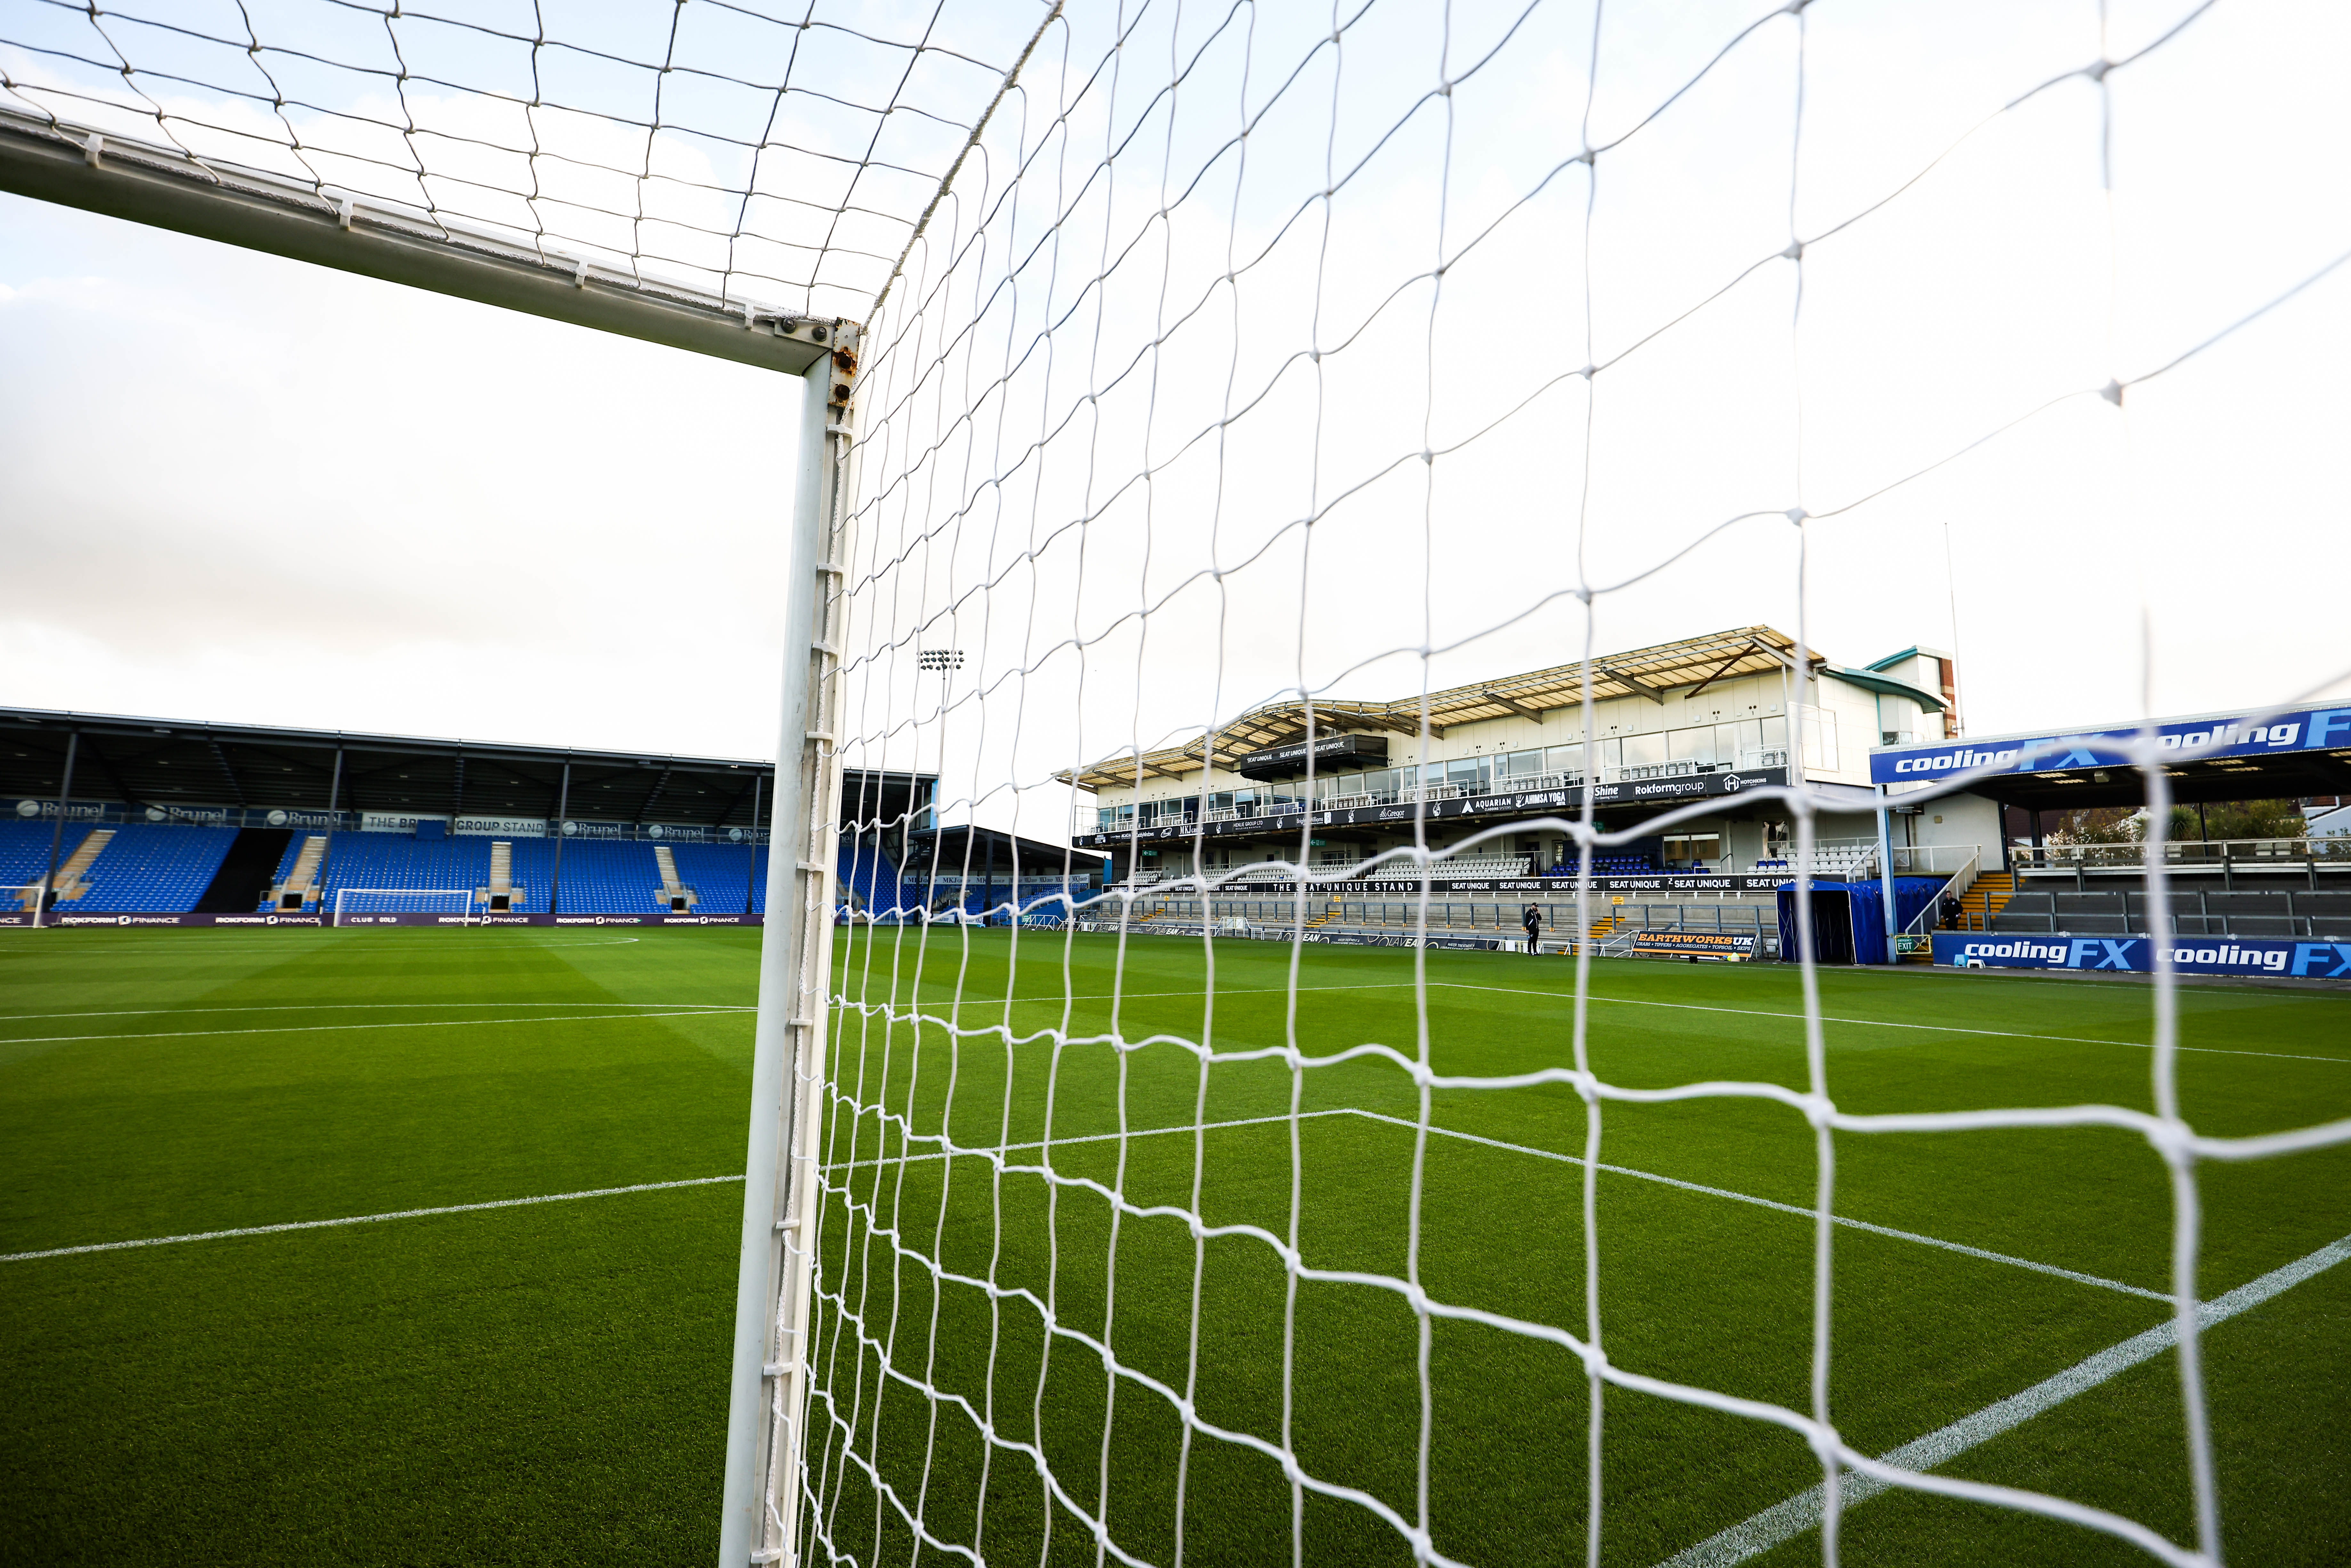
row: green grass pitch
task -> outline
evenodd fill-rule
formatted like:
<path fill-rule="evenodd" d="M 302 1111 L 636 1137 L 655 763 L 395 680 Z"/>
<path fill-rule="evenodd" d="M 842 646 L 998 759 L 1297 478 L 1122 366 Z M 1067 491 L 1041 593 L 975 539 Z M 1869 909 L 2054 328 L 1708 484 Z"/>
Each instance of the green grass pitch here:
<path fill-rule="evenodd" d="M 26 932 L 0 946 L 0 1562 L 704 1563 L 714 1557 L 741 1190 L 734 1182 L 38 1258 L 55 1249 L 734 1176 L 740 1166 L 758 949 L 752 933 L 522 931 Z M 1368 1057 L 1299 1073 L 1273 1058 L 1201 1066 L 1185 1041 L 1327 1054 L 1377 1040 L 1457 1074 L 1516 1073 L 1570 1061 L 1573 966 L 1515 954 L 1308 948 L 1269 944 L 1219 943 L 1212 988 L 1198 941 L 1023 934 L 878 931 L 843 942 L 837 1070 L 865 1112 L 834 1108 L 815 1479 L 830 1542 L 862 1565 L 930 1560 L 862 1463 L 939 1537 L 1002 1562 L 1093 1563 L 1091 1534 L 1047 1497 L 1027 1445 L 1124 1549 L 1155 1563 L 1186 1562 L 1251 1563 L 1408 1563 L 1395 1531 L 1358 1503 L 1293 1493 L 1272 1458 L 1185 1430 L 1161 1394 L 1106 1373 L 1100 1354 L 1194 1398 L 1200 1420 L 1293 1448 L 1306 1471 L 1428 1521 L 1437 1551 L 1484 1564 L 1583 1561 L 1588 1396 L 1567 1349 L 1480 1323 L 1417 1320 L 1395 1291 L 1364 1281 L 1290 1283 L 1271 1247 L 1155 1213 L 1118 1218 L 1104 1197 L 1290 1236 L 1312 1268 L 1400 1277 L 1409 1269 L 1417 1092 L 1394 1063 Z M 2165 1319 L 2171 1207 L 2159 1162 L 2135 1135 L 2091 1129 L 1837 1136 L 1837 1213 L 1835 1245 L 1834 1417 L 1856 1448 L 1890 1450 L 2063 1372 Z M 1606 1109 L 1597 1196 L 1604 1343 L 1619 1366 L 1801 1409 L 1808 1403 L 1813 1225 L 1813 1135 L 1785 1106 L 1713 1099 Z M 2149 1108 L 2147 988 L 2078 979 L 1842 971 L 1820 978 L 1831 1093 L 1854 1112 L 2109 1103 Z M 2351 1268 L 2329 1268 L 2213 1328 L 2204 1342 L 2228 1555 L 2242 1564 L 2351 1561 Z M 1435 1299 L 1582 1333 L 1583 1105 L 1563 1085 L 1431 1092 L 1416 1272 Z M 1818 1482 L 1805 1446 L 1783 1429 L 1614 1389 L 1604 1397 L 1603 1560 L 1655 1565 Z M 1627 1086 L 1732 1078 L 1803 1084 L 1802 998 L 1792 970 L 1619 961 L 1593 966 L 1588 1036 L 1596 1070 Z M 1946 1472 L 2050 1491 L 2128 1514 L 2179 1542 L 2193 1534 L 2175 1356 L 2162 1353 L 1949 1460 Z M 2201 1131 L 2252 1134 L 2351 1114 L 2351 997 L 2192 984 L 2181 990 L 2182 1102 Z M 2351 1235 L 2351 1150 L 2203 1169 L 2202 1293 L 2214 1298 Z M 2137 1549 L 2068 1525 L 1898 1492 L 1847 1514 L 1850 1563 L 2135 1563 Z M 1751 1560 L 1815 1561 L 1816 1530 Z M 1005 1161 L 935 1154 L 940 1133 Z M 1429 1464 L 1418 1474 L 1426 1355 Z"/>

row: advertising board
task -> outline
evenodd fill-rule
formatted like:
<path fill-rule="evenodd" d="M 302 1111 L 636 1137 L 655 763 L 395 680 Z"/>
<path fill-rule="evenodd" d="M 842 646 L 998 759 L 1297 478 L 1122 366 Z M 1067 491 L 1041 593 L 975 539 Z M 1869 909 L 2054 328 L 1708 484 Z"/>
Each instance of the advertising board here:
<path fill-rule="evenodd" d="M 1996 774 L 2052 773 L 2072 768 L 2129 767 L 2128 748 L 2138 737 L 2136 727 L 1880 748 L 1870 753 L 1870 777 L 1877 784 L 1928 781 L 1981 768 Z M 2255 722 L 2256 716 L 2211 716 L 2160 722 L 2153 728 L 2165 762 L 2351 747 L 2351 706 L 2286 712 Z"/>
<path fill-rule="evenodd" d="M 1732 962 L 1752 960 L 1757 955 L 1759 937 L 1753 933 L 1688 931 L 1644 931 L 1635 935 L 1631 948 L 1635 955 L 1677 956 L 1699 960 Z"/>
<path fill-rule="evenodd" d="M 1937 933 L 1933 938 L 1934 962 L 1939 966 L 2147 973 L 2155 968 L 2156 943 L 2147 936 L 2122 937 Z M 2173 967 L 2181 974 L 2267 976 L 2351 980 L 2351 942 L 2278 938 L 2174 937 L 2171 951 Z"/>

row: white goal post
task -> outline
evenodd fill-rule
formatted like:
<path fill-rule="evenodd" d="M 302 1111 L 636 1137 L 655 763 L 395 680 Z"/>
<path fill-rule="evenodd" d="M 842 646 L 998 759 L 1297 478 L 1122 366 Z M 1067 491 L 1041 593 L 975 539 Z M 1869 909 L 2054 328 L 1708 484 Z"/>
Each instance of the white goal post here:
<path fill-rule="evenodd" d="M 480 920 L 477 889 L 428 889 L 340 887 L 336 890 L 329 924 L 340 927 L 350 916 L 393 914 L 427 914 L 459 917 L 469 925 Z"/>

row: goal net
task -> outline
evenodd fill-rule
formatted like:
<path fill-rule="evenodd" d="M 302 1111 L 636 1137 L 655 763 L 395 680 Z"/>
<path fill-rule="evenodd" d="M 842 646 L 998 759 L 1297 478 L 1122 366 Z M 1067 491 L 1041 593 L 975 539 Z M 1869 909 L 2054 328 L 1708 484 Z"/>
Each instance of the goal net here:
<path fill-rule="evenodd" d="M 171 28 L 40 4 L 0 25 L 0 153 L 24 141 L 86 205 L 172 181 L 335 231 L 280 247 L 367 271 L 446 242 L 528 282 L 475 295 L 590 322 L 622 295 L 664 313 L 639 335 L 809 372 L 787 653 L 779 799 L 757 1054 L 742 1312 L 724 1552 L 735 1563 L 1320 1562 L 1738 1563 L 1813 1531 L 1824 1562 L 1866 1518 L 1919 1542 L 1967 1528 L 2093 1531 L 2167 1563 L 2218 1563 L 2224 1537 L 2199 1335 L 2345 1249 L 2201 1300 L 2206 1167 L 2351 1143 L 2345 1122 L 2239 1138 L 2185 1090 L 2168 943 L 2118 1078 L 2024 1080 L 1983 1023 L 1896 1094 L 1843 1033 L 1934 1027 L 1824 1006 L 1813 883 L 1891 870 L 1889 846 L 1845 830 L 1883 725 L 1823 695 L 1834 680 L 1938 715 L 1961 700 L 1820 652 L 1960 639 L 1966 602 L 2031 599 L 2060 521 L 2111 517 L 2112 554 L 2064 566 L 2136 598 L 2157 508 L 2243 512 L 2250 459 L 2174 486 L 2155 465 L 2252 409 L 2297 429 L 2302 332 L 2337 320 L 2350 258 L 2307 218 L 2340 139 L 2325 6 L 1604 6 L 1593 0 L 1262 5 L 945 4 L 898 16 L 692 0 L 609 28 L 381 15 L 273 37 L 279 11 Z M 1671 971 L 1687 988 L 1603 982 L 1637 943 L 1597 879 L 1731 857 L 1700 829 L 1730 810 L 1791 890 L 1785 991 L 1760 1006 L 1750 965 Z M 1855 1217 L 1852 1194 L 1896 1189 L 2038 1213 L 2033 1184 L 1972 1186 L 2001 1151 L 2086 1137 L 2155 1195 L 2121 1214 L 2156 1284 Z M 2159 1354 L 2168 1448 L 2131 1490 L 1955 1459 Z M 471 912 L 471 890 L 340 890 L 334 914 Z M 2151 732 L 2131 755 L 2152 806 L 2145 875 L 2161 894 L 2169 785 Z M 1541 953 L 1477 885 L 1550 877 Z M 2036 1326 L 2087 1320 L 2138 1312 L 2075 1363 Z M 1924 1429 L 1877 1402 L 1888 1385 L 1949 1391 Z M 1761 953 L 1750 933 L 1671 923 L 1689 952 Z M 881 917 L 835 925 L 835 878 Z M 1982 1309 L 2012 1279 L 2064 1293 Z"/>
<path fill-rule="evenodd" d="M 1812 882 L 1884 874 L 1882 843 L 1822 823 L 1883 727 L 1831 713 L 1817 646 L 1863 634 L 1956 644 L 1960 592 L 1999 592 L 1965 530 L 1988 509 L 2043 515 L 2055 489 L 2128 509 L 2130 423 L 2300 299 L 2337 259 L 2317 240 L 2172 312 L 2119 282 L 2162 244 L 2116 192 L 2117 171 L 2150 172 L 2240 46 L 2219 10 L 1989 24 L 1798 4 L 1728 15 L 1541 5 L 1054 8 L 866 323 L 852 499 L 835 539 L 850 607 L 835 732 L 852 766 L 938 777 L 935 800 L 838 821 L 857 845 L 968 887 L 983 852 L 937 824 L 977 823 L 1102 875 L 1065 931 L 860 926 L 838 934 L 831 1050 L 810 1076 L 814 1193 L 785 1235 L 809 1307 L 780 1292 L 758 1542 L 779 1561 L 1740 1563 L 1809 1530 L 1834 1562 L 1853 1509 L 1893 1489 L 2101 1532 L 2178 1563 L 2218 1553 L 2221 1523 L 2199 1343 L 2197 1167 L 2283 1148 L 2210 1136 L 2176 1089 L 2173 1024 L 2158 1004 L 2153 1071 L 2096 1106 L 2021 1109 L 1991 1077 L 1893 1110 L 1831 1047 L 1852 1024 L 1821 1001 Z M 1881 1432 L 1856 1382 L 1886 1361 L 1881 1267 L 1844 1221 L 1882 1161 L 1985 1158 L 1996 1128 L 2127 1127 L 2160 1199 L 2144 1214 L 2174 1346 L 2165 1469 L 2130 1494 L 1951 1461 L 2053 1391 L 2023 1377 L 1974 1402 L 1991 1414 Z M 1759 860 L 1797 886 L 1788 927 L 1623 924 L 1593 886 L 1720 819 L 1728 771 Z M 1687 1181 L 1750 1133 L 1805 1174 L 1777 1198 L 1804 1218 L 1711 1250 L 1644 1207 L 1647 1177 Z M 1752 1008 L 1697 981 L 1670 994 L 1603 979 L 1615 954 L 1758 957 L 1785 942 L 1800 961 L 1766 1025 L 1694 1011 L 1717 1048 L 1667 1061 L 1646 1052 L 1669 1008 Z M 1525 951 L 1518 906 L 1448 918 L 1457 886 L 1559 870 L 1537 956 L 1471 971 L 1443 950 Z M 1628 749 L 1617 700 L 1663 710 L 1635 727 L 1708 735 Z M 1509 758 L 1469 757 L 1466 726 L 1510 724 Z M 1872 1503 L 1887 1531 L 1951 1519 Z M 1893 576 L 1901 615 L 1855 618 Z M 1769 1064 L 1729 1037 L 1776 1030 Z"/>
<path fill-rule="evenodd" d="M 427 915 L 461 918 L 468 922 L 478 918 L 477 894 L 474 889 L 391 889 L 343 887 L 335 891 L 330 925 L 365 923 L 362 917 L 395 915 Z"/>

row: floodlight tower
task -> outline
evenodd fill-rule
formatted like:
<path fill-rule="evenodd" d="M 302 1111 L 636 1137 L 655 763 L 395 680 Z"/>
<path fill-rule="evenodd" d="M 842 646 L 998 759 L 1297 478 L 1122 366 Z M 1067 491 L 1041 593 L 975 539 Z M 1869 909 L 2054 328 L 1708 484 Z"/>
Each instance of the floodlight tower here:
<path fill-rule="evenodd" d="M 953 673 L 962 667 L 966 654 L 959 649 L 923 649 L 918 651 L 918 666 L 920 670 L 938 672 L 942 677 L 939 716 L 940 723 L 938 775 L 944 779 L 945 769 L 946 723 Z M 939 863 L 939 841 L 936 835 L 935 805 L 934 809 L 930 883 L 925 894 L 926 904 L 936 896 L 936 884 L 941 873 Z M 961 908 L 962 884 L 959 878 L 957 885 L 957 908 Z"/>

